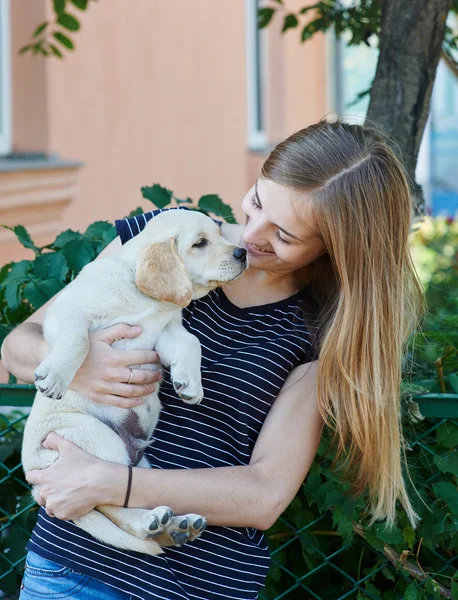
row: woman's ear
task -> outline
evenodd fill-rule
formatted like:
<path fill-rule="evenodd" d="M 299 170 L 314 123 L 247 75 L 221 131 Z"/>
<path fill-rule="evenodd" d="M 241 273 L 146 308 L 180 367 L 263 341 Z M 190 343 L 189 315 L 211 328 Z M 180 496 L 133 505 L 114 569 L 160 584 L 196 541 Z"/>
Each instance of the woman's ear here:
<path fill-rule="evenodd" d="M 151 244 L 142 250 L 137 264 L 136 277 L 136 286 L 144 294 L 155 299 L 171 302 L 183 308 L 189 304 L 192 298 L 192 283 L 185 269 L 184 264 L 176 249 L 175 240 L 172 235 L 167 241 Z"/>

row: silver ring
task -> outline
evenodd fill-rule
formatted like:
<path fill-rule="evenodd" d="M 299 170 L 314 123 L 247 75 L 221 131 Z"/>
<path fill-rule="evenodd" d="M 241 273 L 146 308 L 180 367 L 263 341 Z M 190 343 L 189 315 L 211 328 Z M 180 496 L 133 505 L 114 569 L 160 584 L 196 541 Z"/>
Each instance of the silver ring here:
<path fill-rule="evenodd" d="M 128 381 L 125 383 L 129 384 L 131 383 L 133 376 L 133 371 L 130 367 L 129 369 L 130 371 L 130 375 Z"/>

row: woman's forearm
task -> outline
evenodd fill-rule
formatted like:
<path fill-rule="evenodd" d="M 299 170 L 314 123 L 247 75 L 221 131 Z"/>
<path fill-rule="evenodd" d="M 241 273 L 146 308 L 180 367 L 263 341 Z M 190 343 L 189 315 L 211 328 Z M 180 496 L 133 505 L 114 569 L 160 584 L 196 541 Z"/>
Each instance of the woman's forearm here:
<path fill-rule="evenodd" d="M 1 349 L 1 356 L 3 364 L 7 371 L 23 382 L 30 383 L 34 383 L 34 373 L 38 365 L 43 361 L 47 354 L 49 349 L 48 345 L 43 337 L 42 327 L 40 323 L 29 322 L 19 326 L 10 333 L 5 339 Z"/>
<path fill-rule="evenodd" d="M 134 468 L 133 473 L 129 507 L 153 508 L 163 505 L 169 506 L 176 514 L 196 513 L 205 516 L 209 525 L 222 526 L 268 528 L 276 519 L 278 515 L 273 493 L 269 492 L 263 472 L 255 465 L 201 469 L 185 469 L 167 470 Z M 120 506 L 124 504 L 127 485 L 128 473 L 127 467 L 112 463 L 102 463 L 98 476 L 99 482 L 99 504 L 109 504 Z"/>

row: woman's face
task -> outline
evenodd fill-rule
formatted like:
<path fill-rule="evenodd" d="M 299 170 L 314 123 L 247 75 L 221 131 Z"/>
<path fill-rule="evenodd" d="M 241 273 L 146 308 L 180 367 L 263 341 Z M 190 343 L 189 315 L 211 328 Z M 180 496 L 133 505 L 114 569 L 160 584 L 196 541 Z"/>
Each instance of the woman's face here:
<path fill-rule="evenodd" d="M 325 245 L 316 226 L 312 211 L 312 203 L 306 192 L 298 192 L 293 189 L 259 177 L 256 183 L 243 200 L 242 209 L 245 215 L 245 226 L 241 240 L 249 255 L 249 262 L 251 267 L 277 273 L 291 273 L 311 263 L 326 252 Z"/>

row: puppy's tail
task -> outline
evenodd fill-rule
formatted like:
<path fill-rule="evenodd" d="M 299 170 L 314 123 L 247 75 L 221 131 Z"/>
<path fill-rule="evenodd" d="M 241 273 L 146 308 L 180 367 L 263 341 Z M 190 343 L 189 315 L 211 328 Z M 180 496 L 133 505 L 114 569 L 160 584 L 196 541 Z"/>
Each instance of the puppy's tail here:
<path fill-rule="evenodd" d="M 126 532 L 113 523 L 113 522 L 97 510 L 93 510 L 85 515 L 73 520 L 75 524 L 98 540 L 108 545 L 118 548 L 142 553 L 152 555 L 157 555 L 163 553 L 162 548 L 154 540 L 144 540 L 136 537 Z"/>

